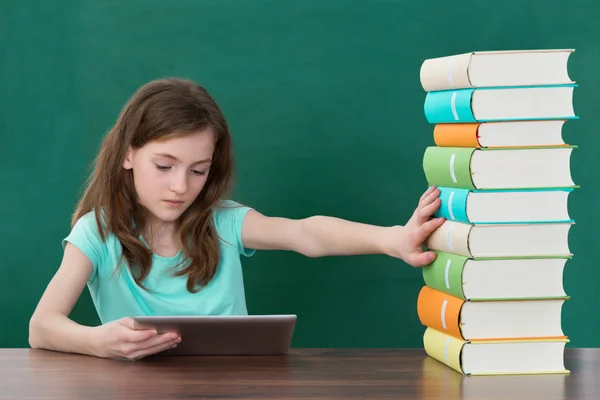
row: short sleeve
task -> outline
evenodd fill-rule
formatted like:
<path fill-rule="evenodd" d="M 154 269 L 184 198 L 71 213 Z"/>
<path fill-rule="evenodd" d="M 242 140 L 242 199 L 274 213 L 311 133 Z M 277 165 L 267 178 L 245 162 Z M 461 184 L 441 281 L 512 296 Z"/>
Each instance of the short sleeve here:
<path fill-rule="evenodd" d="M 67 242 L 69 242 L 75 246 L 87 256 L 93 265 L 93 271 L 88 280 L 89 283 L 94 280 L 97 275 L 98 268 L 103 258 L 104 250 L 104 244 L 101 239 L 96 221 L 94 212 L 91 211 L 80 218 L 73 227 L 70 233 L 62 242 L 63 250 L 66 246 Z"/>
<path fill-rule="evenodd" d="M 215 209 L 214 219 L 217 232 L 225 245 L 234 246 L 236 247 L 239 254 L 249 257 L 255 253 L 254 249 L 244 248 L 242 240 L 242 228 L 244 219 L 246 215 L 252 208 L 240 204 L 230 200 L 225 200 Z"/>

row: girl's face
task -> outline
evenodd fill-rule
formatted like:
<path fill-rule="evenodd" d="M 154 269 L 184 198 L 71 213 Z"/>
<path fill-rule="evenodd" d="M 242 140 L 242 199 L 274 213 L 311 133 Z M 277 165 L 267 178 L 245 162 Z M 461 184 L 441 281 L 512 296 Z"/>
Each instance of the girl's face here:
<path fill-rule="evenodd" d="M 132 169 L 138 201 L 162 222 L 174 222 L 191 205 L 203 188 L 207 179 L 214 149 L 214 136 L 211 130 L 206 130 L 197 133 L 148 143 L 140 149 L 128 151 L 123 166 L 127 169 Z"/>

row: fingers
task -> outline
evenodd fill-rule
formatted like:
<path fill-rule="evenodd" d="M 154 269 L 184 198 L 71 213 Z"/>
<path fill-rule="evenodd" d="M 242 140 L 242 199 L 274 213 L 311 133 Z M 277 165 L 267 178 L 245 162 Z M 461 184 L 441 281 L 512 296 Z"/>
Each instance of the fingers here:
<path fill-rule="evenodd" d="M 419 204 L 424 201 L 425 201 L 426 198 L 437 189 L 435 186 L 430 186 L 422 195 L 419 200 Z"/>
<path fill-rule="evenodd" d="M 129 317 L 125 317 L 118 320 L 118 323 L 126 327 L 131 329 L 135 329 L 135 323 L 133 319 Z"/>
<path fill-rule="evenodd" d="M 152 338 L 157 337 L 157 333 L 156 330 L 147 329 L 141 330 L 136 330 L 130 329 L 127 333 L 125 337 L 125 341 L 133 343 L 142 342 L 148 340 Z"/>
<path fill-rule="evenodd" d="M 435 188 L 423 199 L 422 205 L 424 206 L 429 204 L 439 198 L 440 193 L 441 193 L 439 189 Z"/>
<path fill-rule="evenodd" d="M 132 359 L 138 359 L 170 349 L 175 348 L 181 340 L 180 338 L 175 340 L 170 340 L 166 342 L 162 342 L 154 345 L 154 346 L 138 349 L 131 352 L 127 355 L 127 358 Z"/>
<path fill-rule="evenodd" d="M 143 341 L 131 342 L 126 343 L 123 348 L 123 354 L 128 358 L 137 358 L 141 355 L 145 355 L 152 354 L 160 349 L 168 348 L 175 344 L 179 343 L 181 339 L 177 333 L 164 333 Z"/>
<path fill-rule="evenodd" d="M 445 218 L 441 217 L 442 218 L 438 218 L 432 219 L 428 221 L 421 225 L 420 229 L 422 234 L 420 235 L 424 238 L 428 236 L 441 226 L 445 221 Z"/>
<path fill-rule="evenodd" d="M 440 192 L 435 186 L 432 186 L 426 190 L 420 198 L 419 200 L 418 207 L 421 207 L 429 203 L 434 199 L 438 197 Z"/>
<path fill-rule="evenodd" d="M 119 324 L 127 328 L 131 331 L 136 332 L 146 332 L 146 334 L 150 334 L 151 332 L 154 336 L 155 335 L 157 334 L 156 330 L 152 329 L 148 329 L 141 327 L 137 325 L 134 319 L 127 317 L 125 317 L 117 321 Z M 142 339 L 138 339 L 140 340 L 144 340 L 142 334 Z"/>
<path fill-rule="evenodd" d="M 141 342 L 155 338 L 159 338 L 164 335 L 160 335 L 153 329 L 137 329 L 139 330 L 130 329 L 125 336 L 125 341 L 132 343 L 136 343 Z"/>
<path fill-rule="evenodd" d="M 161 334 L 151 339 L 150 339 L 145 343 L 142 344 L 146 347 L 150 347 L 172 341 L 180 339 L 180 337 L 178 334 L 173 332 L 171 332 L 167 333 Z"/>
<path fill-rule="evenodd" d="M 429 236 L 445 222 L 445 218 L 441 217 L 439 218 L 431 219 L 415 229 L 411 230 L 409 234 L 412 245 L 416 246 L 420 246 L 427 238 Z"/>
<path fill-rule="evenodd" d="M 422 267 L 430 264 L 436 259 L 437 255 L 434 251 L 428 251 L 426 252 L 412 253 L 409 258 L 408 262 L 411 266 L 418 267 Z"/>
<path fill-rule="evenodd" d="M 153 329 L 141 329 L 136 326 L 135 322 L 132 318 L 126 317 L 118 320 L 119 324 L 127 328 L 124 339 L 128 342 L 140 342 L 151 338 L 157 336 L 157 331 Z"/>
<path fill-rule="evenodd" d="M 429 219 L 439 208 L 441 204 L 441 200 L 438 198 L 436 198 L 430 203 L 418 210 L 418 213 L 420 218 L 423 222 Z"/>

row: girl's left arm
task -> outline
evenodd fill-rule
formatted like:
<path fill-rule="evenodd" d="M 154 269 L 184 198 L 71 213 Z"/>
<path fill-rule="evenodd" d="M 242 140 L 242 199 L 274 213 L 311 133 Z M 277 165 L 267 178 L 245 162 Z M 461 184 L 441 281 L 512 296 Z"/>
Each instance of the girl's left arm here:
<path fill-rule="evenodd" d="M 421 266 L 430 264 L 435 258 L 435 253 L 423 251 L 421 246 L 428 236 L 444 222 L 443 218 L 430 219 L 440 205 L 439 190 L 432 186 L 422 196 L 411 218 L 404 226 L 400 225 L 385 227 L 353 222 L 333 217 L 317 216 L 297 220 L 278 217 L 267 217 L 254 210 L 249 211 L 244 220 L 242 231 L 242 240 L 245 247 L 256 249 L 281 250 L 291 250 L 310 257 L 318 257 L 334 255 L 383 254 L 402 259 L 410 265 Z"/>

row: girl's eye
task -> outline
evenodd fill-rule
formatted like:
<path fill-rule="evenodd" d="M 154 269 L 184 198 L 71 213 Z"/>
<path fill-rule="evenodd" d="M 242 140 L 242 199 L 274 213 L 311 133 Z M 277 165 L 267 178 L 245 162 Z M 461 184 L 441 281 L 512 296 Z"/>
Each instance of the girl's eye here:
<path fill-rule="evenodd" d="M 156 163 L 156 168 L 161 171 L 166 171 L 171 169 L 173 167 L 157 164 Z M 192 170 L 192 173 L 199 176 L 207 174 L 205 170 L 201 171 L 196 170 Z"/>

